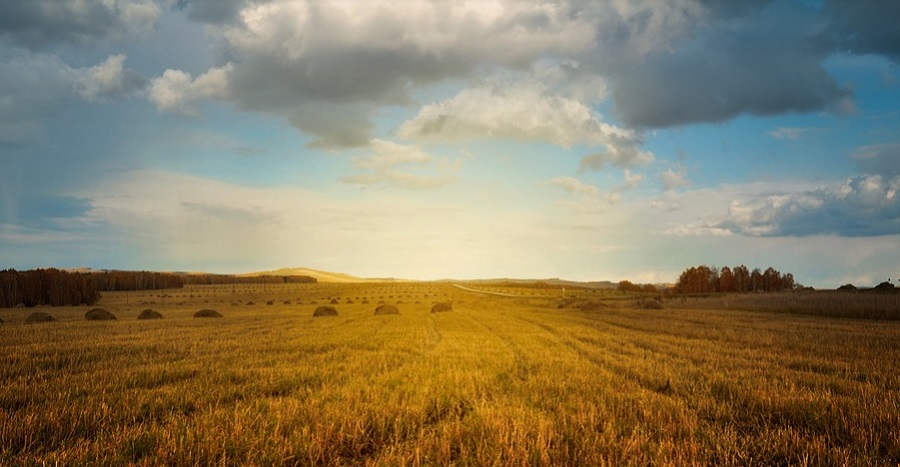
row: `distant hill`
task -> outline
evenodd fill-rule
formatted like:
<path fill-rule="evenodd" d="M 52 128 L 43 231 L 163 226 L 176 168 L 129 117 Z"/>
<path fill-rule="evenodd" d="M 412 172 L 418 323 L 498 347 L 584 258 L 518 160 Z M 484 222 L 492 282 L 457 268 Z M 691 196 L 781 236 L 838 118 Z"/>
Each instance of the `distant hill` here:
<path fill-rule="evenodd" d="M 325 271 L 307 268 L 281 268 L 275 270 L 233 274 L 238 277 L 277 276 L 307 276 L 315 278 L 320 282 L 329 283 L 355 283 L 378 282 L 410 282 L 411 280 L 392 278 L 362 278 L 343 273 Z M 454 282 L 476 284 L 496 284 L 505 283 L 509 285 L 517 284 L 522 286 L 526 286 L 540 283 L 550 287 L 596 289 L 616 289 L 617 283 L 609 281 L 574 281 L 555 278 L 539 279 L 492 278 L 490 279 L 481 279 L 459 280 L 449 279 L 439 280 L 433 282 Z M 67 268 L 66 272 L 78 272 L 99 273 L 111 271 L 104 269 L 78 268 Z M 174 274 L 195 275 L 209 274 L 204 272 L 192 272 L 178 271 Z"/>
<path fill-rule="evenodd" d="M 564 288 L 562 287 L 592 289 L 615 289 L 617 284 L 610 281 L 589 281 L 585 282 L 566 280 L 557 278 L 545 279 L 522 279 L 500 278 L 494 279 L 483 279 L 456 281 L 454 282 L 460 282 L 474 284 L 499 284 L 514 285 L 519 284 L 523 286 L 527 286 L 540 283 L 546 286 Z"/>
<path fill-rule="evenodd" d="M 256 272 L 241 274 L 237 276 L 249 277 L 269 275 L 272 276 L 308 276 L 316 278 L 319 282 L 336 283 L 357 283 L 383 281 L 393 281 L 397 279 L 383 279 L 361 278 L 342 273 L 331 272 L 305 268 L 282 268 L 277 270 Z"/>

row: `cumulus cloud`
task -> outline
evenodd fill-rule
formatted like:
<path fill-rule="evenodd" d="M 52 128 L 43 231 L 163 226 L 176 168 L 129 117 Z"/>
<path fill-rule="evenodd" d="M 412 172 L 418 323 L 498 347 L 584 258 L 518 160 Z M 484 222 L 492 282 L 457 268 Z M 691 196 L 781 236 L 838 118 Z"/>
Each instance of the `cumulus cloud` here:
<path fill-rule="evenodd" d="M 145 87 L 146 81 L 142 76 L 132 70 L 124 70 L 124 62 L 126 58 L 124 54 L 109 56 L 104 62 L 80 72 L 75 84 L 79 94 L 85 98 L 91 100 L 105 97 L 114 98 L 121 98 L 141 90 Z"/>
<path fill-rule="evenodd" d="M 796 2 L 717 2 L 702 0 L 608 2 L 468 1 L 462 2 L 408 1 L 400 8 L 389 2 L 352 2 L 297 0 L 242 1 L 179 0 L 175 3 L 193 20 L 209 24 L 211 33 L 220 35 L 228 67 L 217 66 L 228 93 L 186 92 L 185 75 L 162 76 L 156 102 L 159 108 L 193 112 L 193 101 L 210 98 L 226 100 L 240 110 L 278 115 L 314 138 L 314 147 L 364 147 L 373 136 L 373 119 L 385 106 L 414 106 L 418 91 L 429 85 L 527 71 L 547 61 L 565 65 L 547 68 L 533 77 L 546 88 L 528 91 L 529 85 L 500 90 L 479 84 L 447 100 L 425 105 L 400 131 L 416 138 L 510 138 L 548 141 L 565 147 L 596 139 L 607 130 L 592 108 L 610 98 L 612 111 L 629 129 L 660 128 L 703 122 L 722 122 L 740 115 L 769 115 L 827 110 L 839 112 L 852 108 L 852 93 L 833 79 L 821 65 L 834 52 L 877 53 L 896 58 L 896 31 L 887 19 L 897 6 L 889 2 L 868 2 L 864 7 L 827 1 L 823 7 Z M 647 153 L 609 150 L 620 145 L 608 134 L 599 138 L 607 150 L 585 160 L 583 169 L 607 164 L 628 166 L 646 163 Z M 517 125 L 476 100 L 512 105 L 516 97 L 538 104 L 535 112 L 519 113 Z M 792 137 L 799 133 L 785 129 L 773 137 Z M 469 110 L 489 111 L 482 116 L 462 114 Z M 546 113 L 548 105 L 558 106 L 555 113 Z M 551 117 L 547 122 L 536 122 L 538 117 Z M 562 122 L 575 125 L 561 129 Z"/>
<path fill-rule="evenodd" d="M 160 6 L 152 0 L 95 0 L 73 1 L 43 0 L 0 0 L 0 37 L 17 44 L 34 49 L 40 48 L 59 43 L 85 43 L 113 36 L 120 36 L 126 33 L 151 29 L 157 22 L 161 14 Z"/>
<path fill-rule="evenodd" d="M 690 185 L 690 181 L 688 180 L 685 167 L 681 166 L 676 170 L 671 168 L 667 169 L 660 174 L 660 180 L 665 190 L 670 191 Z"/>
<path fill-rule="evenodd" d="M 398 133 L 401 137 L 426 141 L 455 141 L 477 139 L 505 139 L 529 141 L 545 141 L 567 148 L 577 144 L 599 145 L 620 143 L 631 144 L 636 139 L 632 132 L 614 126 L 601 121 L 588 106 L 578 101 L 554 94 L 535 85 L 523 84 L 510 86 L 499 83 L 464 89 L 452 98 L 422 107 L 417 116 L 403 123 Z"/>
<path fill-rule="evenodd" d="M 400 137 L 423 141 L 464 141 L 478 139 L 501 139 L 548 142 L 566 148 L 578 144 L 603 147 L 604 151 L 587 156 L 581 160 L 581 172 L 602 170 L 608 164 L 624 168 L 647 165 L 654 160 L 653 154 L 641 149 L 642 139 L 638 133 L 607 123 L 585 103 L 559 94 L 532 79 L 526 79 L 512 84 L 504 82 L 484 84 L 465 89 L 449 99 L 422 107 L 416 116 L 402 124 L 397 132 Z"/>
<path fill-rule="evenodd" d="M 456 180 L 453 173 L 460 168 L 461 161 L 451 162 L 447 159 L 434 156 L 417 147 L 405 145 L 383 140 L 375 139 L 370 142 L 369 148 L 371 155 L 353 157 L 353 167 L 366 173 L 340 177 L 341 182 L 368 187 L 392 187 L 408 189 L 420 189 L 439 188 Z"/>
<path fill-rule="evenodd" d="M 795 193 L 777 193 L 757 196 L 746 200 L 739 200 L 732 203 L 726 220 L 717 225 L 733 232 L 751 236 L 805 236 L 831 234 L 850 237 L 900 234 L 900 177 L 886 178 L 879 175 L 865 175 L 850 178 L 843 184 Z"/>
<path fill-rule="evenodd" d="M 832 50 L 819 44 L 827 26 L 812 8 L 787 2 L 774 2 L 736 9 L 709 2 L 701 8 L 688 9 L 679 23 L 669 26 L 669 42 L 646 48 L 644 53 L 635 52 L 634 47 L 623 47 L 620 53 L 598 44 L 609 55 L 595 65 L 600 73 L 609 74 L 616 112 L 628 126 L 659 128 L 702 122 L 721 122 L 743 114 L 766 116 L 792 112 L 807 112 L 839 107 L 846 104 L 850 91 L 839 86 L 822 67 L 822 61 Z M 626 32 L 624 42 L 635 39 Z"/>
<path fill-rule="evenodd" d="M 193 80 L 191 74 L 178 70 L 167 69 L 162 76 L 152 79 L 148 91 L 148 97 L 160 111 L 172 111 L 190 115 L 198 113 L 194 106 L 197 101 L 210 98 L 224 98 L 228 96 L 228 86 L 227 73 L 232 69 L 231 64 L 223 67 L 211 69 Z"/>
<path fill-rule="evenodd" d="M 544 54 L 565 54 L 585 48 L 591 41 L 592 27 L 571 15 L 564 5 L 523 2 L 433 2 L 425 0 L 406 1 L 400 9 L 388 2 L 324 2 L 305 0 L 285 0 L 244 3 L 236 19 L 219 27 L 231 60 L 229 69 L 223 69 L 229 94 L 196 97 L 225 99 L 241 110 L 279 115 L 315 138 L 313 145 L 328 147 L 364 146 L 371 137 L 371 117 L 380 106 L 411 104 L 410 86 L 424 85 L 445 79 L 466 77 L 482 65 L 522 68 Z M 185 90 L 187 80 L 174 70 L 161 77 L 158 98 L 153 101 L 164 109 L 192 109 L 178 104 L 196 94 Z M 230 16 L 235 3 L 218 10 L 206 2 L 186 2 L 191 11 L 205 20 Z"/>

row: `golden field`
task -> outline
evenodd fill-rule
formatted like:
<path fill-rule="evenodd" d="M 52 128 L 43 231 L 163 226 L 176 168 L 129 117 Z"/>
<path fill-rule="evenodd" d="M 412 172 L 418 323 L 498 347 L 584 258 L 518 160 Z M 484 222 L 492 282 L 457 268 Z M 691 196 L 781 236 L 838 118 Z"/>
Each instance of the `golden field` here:
<path fill-rule="evenodd" d="M 561 309 L 559 289 L 471 286 L 512 296 L 482 294 L 441 283 L 390 282 L 215 286 L 197 286 L 175 290 L 105 294 L 98 305 L 116 314 L 117 321 L 85 321 L 86 307 L 40 308 L 58 318 L 58 322 L 27 324 L 23 320 L 36 309 L 0 309 L 0 465 L 898 465 L 900 456 L 900 322 L 787 313 L 766 301 L 763 311 L 747 311 L 746 296 L 713 303 L 699 299 L 663 299 L 664 309 L 638 309 L 641 298 L 608 291 L 568 291 L 569 305 Z M 334 300 L 339 317 L 312 317 L 314 308 Z M 398 306 L 400 315 L 373 315 L 381 301 Z M 135 319 L 147 307 L 165 315 L 160 321 Z M 220 311 L 224 318 L 192 318 L 203 307 Z M 453 302 L 452 312 L 430 313 L 433 302 Z"/>

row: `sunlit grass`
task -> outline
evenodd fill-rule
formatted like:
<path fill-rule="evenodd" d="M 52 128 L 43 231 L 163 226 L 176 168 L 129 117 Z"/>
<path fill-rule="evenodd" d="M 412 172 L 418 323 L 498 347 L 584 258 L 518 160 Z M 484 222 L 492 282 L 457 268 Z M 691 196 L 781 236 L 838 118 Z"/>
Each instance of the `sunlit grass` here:
<path fill-rule="evenodd" d="M 82 308 L 45 309 L 60 319 L 59 323 L 23 324 L 29 310 L 0 310 L 5 323 L 0 324 L 0 464 L 275 465 L 572 465 L 799 464 L 895 465 L 900 459 L 900 324 L 720 309 L 639 310 L 612 293 L 607 308 L 590 311 L 558 307 L 543 289 L 522 299 L 474 294 L 443 285 L 409 283 L 211 287 L 162 294 L 110 294 L 100 303 L 119 317 L 115 322 L 87 322 Z M 338 317 L 311 317 L 316 306 L 337 299 Z M 399 304 L 400 315 L 373 315 L 379 301 Z M 225 318 L 209 320 L 190 317 L 200 308 L 218 309 Z M 162 312 L 163 320 L 138 321 L 135 316 L 149 306 Z M 452 300 L 453 312 L 431 314 L 432 303 Z"/>

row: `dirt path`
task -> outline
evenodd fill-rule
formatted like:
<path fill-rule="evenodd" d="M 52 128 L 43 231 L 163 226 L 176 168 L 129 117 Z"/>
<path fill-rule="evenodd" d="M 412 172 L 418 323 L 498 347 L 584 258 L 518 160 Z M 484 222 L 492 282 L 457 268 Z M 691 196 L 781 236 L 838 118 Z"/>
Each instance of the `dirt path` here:
<path fill-rule="evenodd" d="M 480 290 L 471 288 L 456 284 L 451 284 L 455 287 L 462 290 L 470 292 L 491 295 L 509 297 L 523 297 L 520 295 L 512 294 L 496 292 Z"/>

